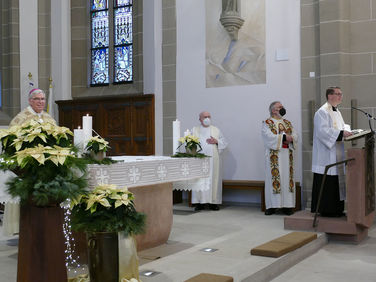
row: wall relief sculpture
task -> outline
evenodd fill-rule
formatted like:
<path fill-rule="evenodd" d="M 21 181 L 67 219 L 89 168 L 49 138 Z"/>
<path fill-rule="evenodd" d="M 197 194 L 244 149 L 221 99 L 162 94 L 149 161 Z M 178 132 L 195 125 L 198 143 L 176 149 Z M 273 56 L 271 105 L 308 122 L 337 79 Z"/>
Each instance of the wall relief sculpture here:
<path fill-rule="evenodd" d="M 224 28 L 225 28 L 229 35 L 232 40 L 238 40 L 238 31 L 241 27 L 243 25 L 244 21 L 240 16 L 238 9 L 238 0 L 222 0 L 222 12 L 220 16 L 220 21 Z"/>
<path fill-rule="evenodd" d="M 240 85 L 259 84 L 266 84 L 265 47 L 265 0 L 206 0 L 206 88 Z"/>

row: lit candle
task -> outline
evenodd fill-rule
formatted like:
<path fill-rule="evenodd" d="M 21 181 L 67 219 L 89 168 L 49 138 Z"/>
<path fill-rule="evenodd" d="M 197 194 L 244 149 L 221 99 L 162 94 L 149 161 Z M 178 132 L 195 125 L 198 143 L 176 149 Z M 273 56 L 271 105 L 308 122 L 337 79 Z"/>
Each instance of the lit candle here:
<path fill-rule="evenodd" d="M 88 113 L 87 115 L 82 117 L 82 121 L 84 136 L 84 140 L 85 146 L 88 141 L 92 136 L 92 116 L 88 116 L 90 115 Z"/>
<path fill-rule="evenodd" d="M 80 128 L 80 126 L 78 126 L 78 129 L 74 129 L 74 145 L 78 148 L 80 152 L 83 151 L 84 147 L 84 142 L 85 138 L 83 129 Z"/>
<path fill-rule="evenodd" d="M 191 133 L 189 129 L 187 129 L 184 133 L 184 137 L 188 136 L 186 135 L 191 135 Z"/>

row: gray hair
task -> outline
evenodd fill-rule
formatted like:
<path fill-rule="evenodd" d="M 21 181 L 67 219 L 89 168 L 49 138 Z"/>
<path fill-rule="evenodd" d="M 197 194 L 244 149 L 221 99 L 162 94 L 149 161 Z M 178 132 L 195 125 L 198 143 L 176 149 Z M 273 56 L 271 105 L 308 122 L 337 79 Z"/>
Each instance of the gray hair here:
<path fill-rule="evenodd" d="M 280 101 L 275 101 L 271 103 L 269 107 L 269 111 L 271 116 L 272 116 L 272 112 L 274 108 L 274 106 L 278 103 L 280 103 Z"/>
<path fill-rule="evenodd" d="M 41 93 L 45 96 L 44 97 L 46 96 L 44 91 L 38 88 L 34 88 L 36 89 L 32 89 L 29 93 L 28 98 L 31 99 L 36 95 Z"/>

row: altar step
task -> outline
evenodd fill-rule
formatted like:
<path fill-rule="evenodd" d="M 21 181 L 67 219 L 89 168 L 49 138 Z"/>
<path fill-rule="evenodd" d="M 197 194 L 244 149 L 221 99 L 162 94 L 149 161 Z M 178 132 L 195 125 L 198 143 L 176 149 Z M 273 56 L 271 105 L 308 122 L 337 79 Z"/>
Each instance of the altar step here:
<path fill-rule="evenodd" d="M 284 218 L 284 225 L 285 229 L 290 230 L 299 230 L 320 232 L 324 232 L 328 234 L 330 240 L 335 240 L 355 242 L 358 243 L 368 236 L 368 228 L 352 222 L 348 221 L 346 216 L 336 218 L 334 217 L 322 217 L 318 216 L 316 220 L 316 227 L 313 227 L 314 214 L 306 210 L 296 212 L 296 213 L 290 216 Z"/>
<path fill-rule="evenodd" d="M 329 241 L 324 233 L 318 233 L 317 239 L 297 249 L 278 258 L 255 256 L 250 254 L 250 249 L 291 232 L 283 229 L 283 223 L 284 217 L 280 215 L 275 215 L 267 217 L 256 208 L 234 207 L 225 207 L 219 211 L 208 211 L 182 214 L 182 213 L 174 214 L 174 222 L 172 232 L 168 243 L 155 248 L 139 252 L 141 274 L 152 270 L 156 273 L 150 277 L 140 276 L 142 282 L 182 282 L 200 273 L 209 273 L 230 276 L 236 281 L 255 281 L 259 282 L 271 280 L 317 251 Z M 208 252 L 204 252 L 203 249 L 212 249 Z"/>
<path fill-rule="evenodd" d="M 219 251 L 227 248 L 218 244 L 212 244 L 210 242 L 185 249 L 183 248 L 190 246 L 173 242 L 169 242 L 166 244 L 155 248 L 143 251 L 139 253 L 140 263 L 140 273 L 152 271 L 156 272 L 149 277 L 141 276 L 140 279 L 144 282 L 164 282 L 168 281 L 181 282 L 202 272 L 232 276 L 234 281 L 255 282 L 265 282 L 270 281 L 306 258 L 315 253 L 322 247 L 327 244 L 328 240 L 326 234 L 320 233 L 317 239 L 301 247 L 278 258 L 263 257 L 251 255 L 248 250 L 244 249 L 240 259 L 235 259 L 233 253 L 227 256 Z M 204 253 L 199 250 L 209 245 L 218 248 L 218 252 Z M 178 252 L 173 254 L 174 250 Z"/>

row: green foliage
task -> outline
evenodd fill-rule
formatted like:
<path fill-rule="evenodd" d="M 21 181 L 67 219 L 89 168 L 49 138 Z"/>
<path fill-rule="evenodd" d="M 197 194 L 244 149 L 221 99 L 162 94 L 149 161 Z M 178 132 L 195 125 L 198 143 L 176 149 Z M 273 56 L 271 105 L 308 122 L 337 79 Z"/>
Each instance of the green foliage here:
<path fill-rule="evenodd" d="M 105 165 L 109 165 L 119 162 L 110 158 L 105 158 L 102 160 L 97 160 L 92 157 L 91 154 L 85 153 L 84 155 L 83 153 L 83 158 L 86 160 L 87 164 L 96 164 Z"/>
<path fill-rule="evenodd" d="M 84 172 L 86 168 L 86 164 L 84 161 L 77 158 L 78 159 L 70 159 L 65 166 L 61 166 L 57 167 L 51 163 L 46 163 L 45 165 L 33 166 L 29 164 L 25 169 L 18 171 L 18 176 L 11 179 L 7 182 L 8 192 L 13 197 L 19 196 L 22 203 L 29 201 L 31 201 L 39 206 L 45 206 L 51 203 L 59 203 L 71 198 L 76 197 L 84 192 L 87 185 L 86 175 Z"/>
<path fill-rule="evenodd" d="M 210 157 L 206 155 L 201 153 L 192 154 L 188 153 L 183 153 L 179 152 L 175 154 L 170 157 L 179 158 L 203 158 Z"/>
<path fill-rule="evenodd" d="M 129 205 L 127 206 L 123 205 L 116 208 L 110 207 L 110 208 L 99 205 L 94 213 L 91 213 L 90 209 L 86 211 L 86 204 L 82 203 L 73 207 L 71 214 L 71 221 L 72 229 L 77 231 L 94 232 L 124 232 L 128 235 L 136 235 L 144 232 L 146 215 L 136 211 L 133 205 Z"/>

